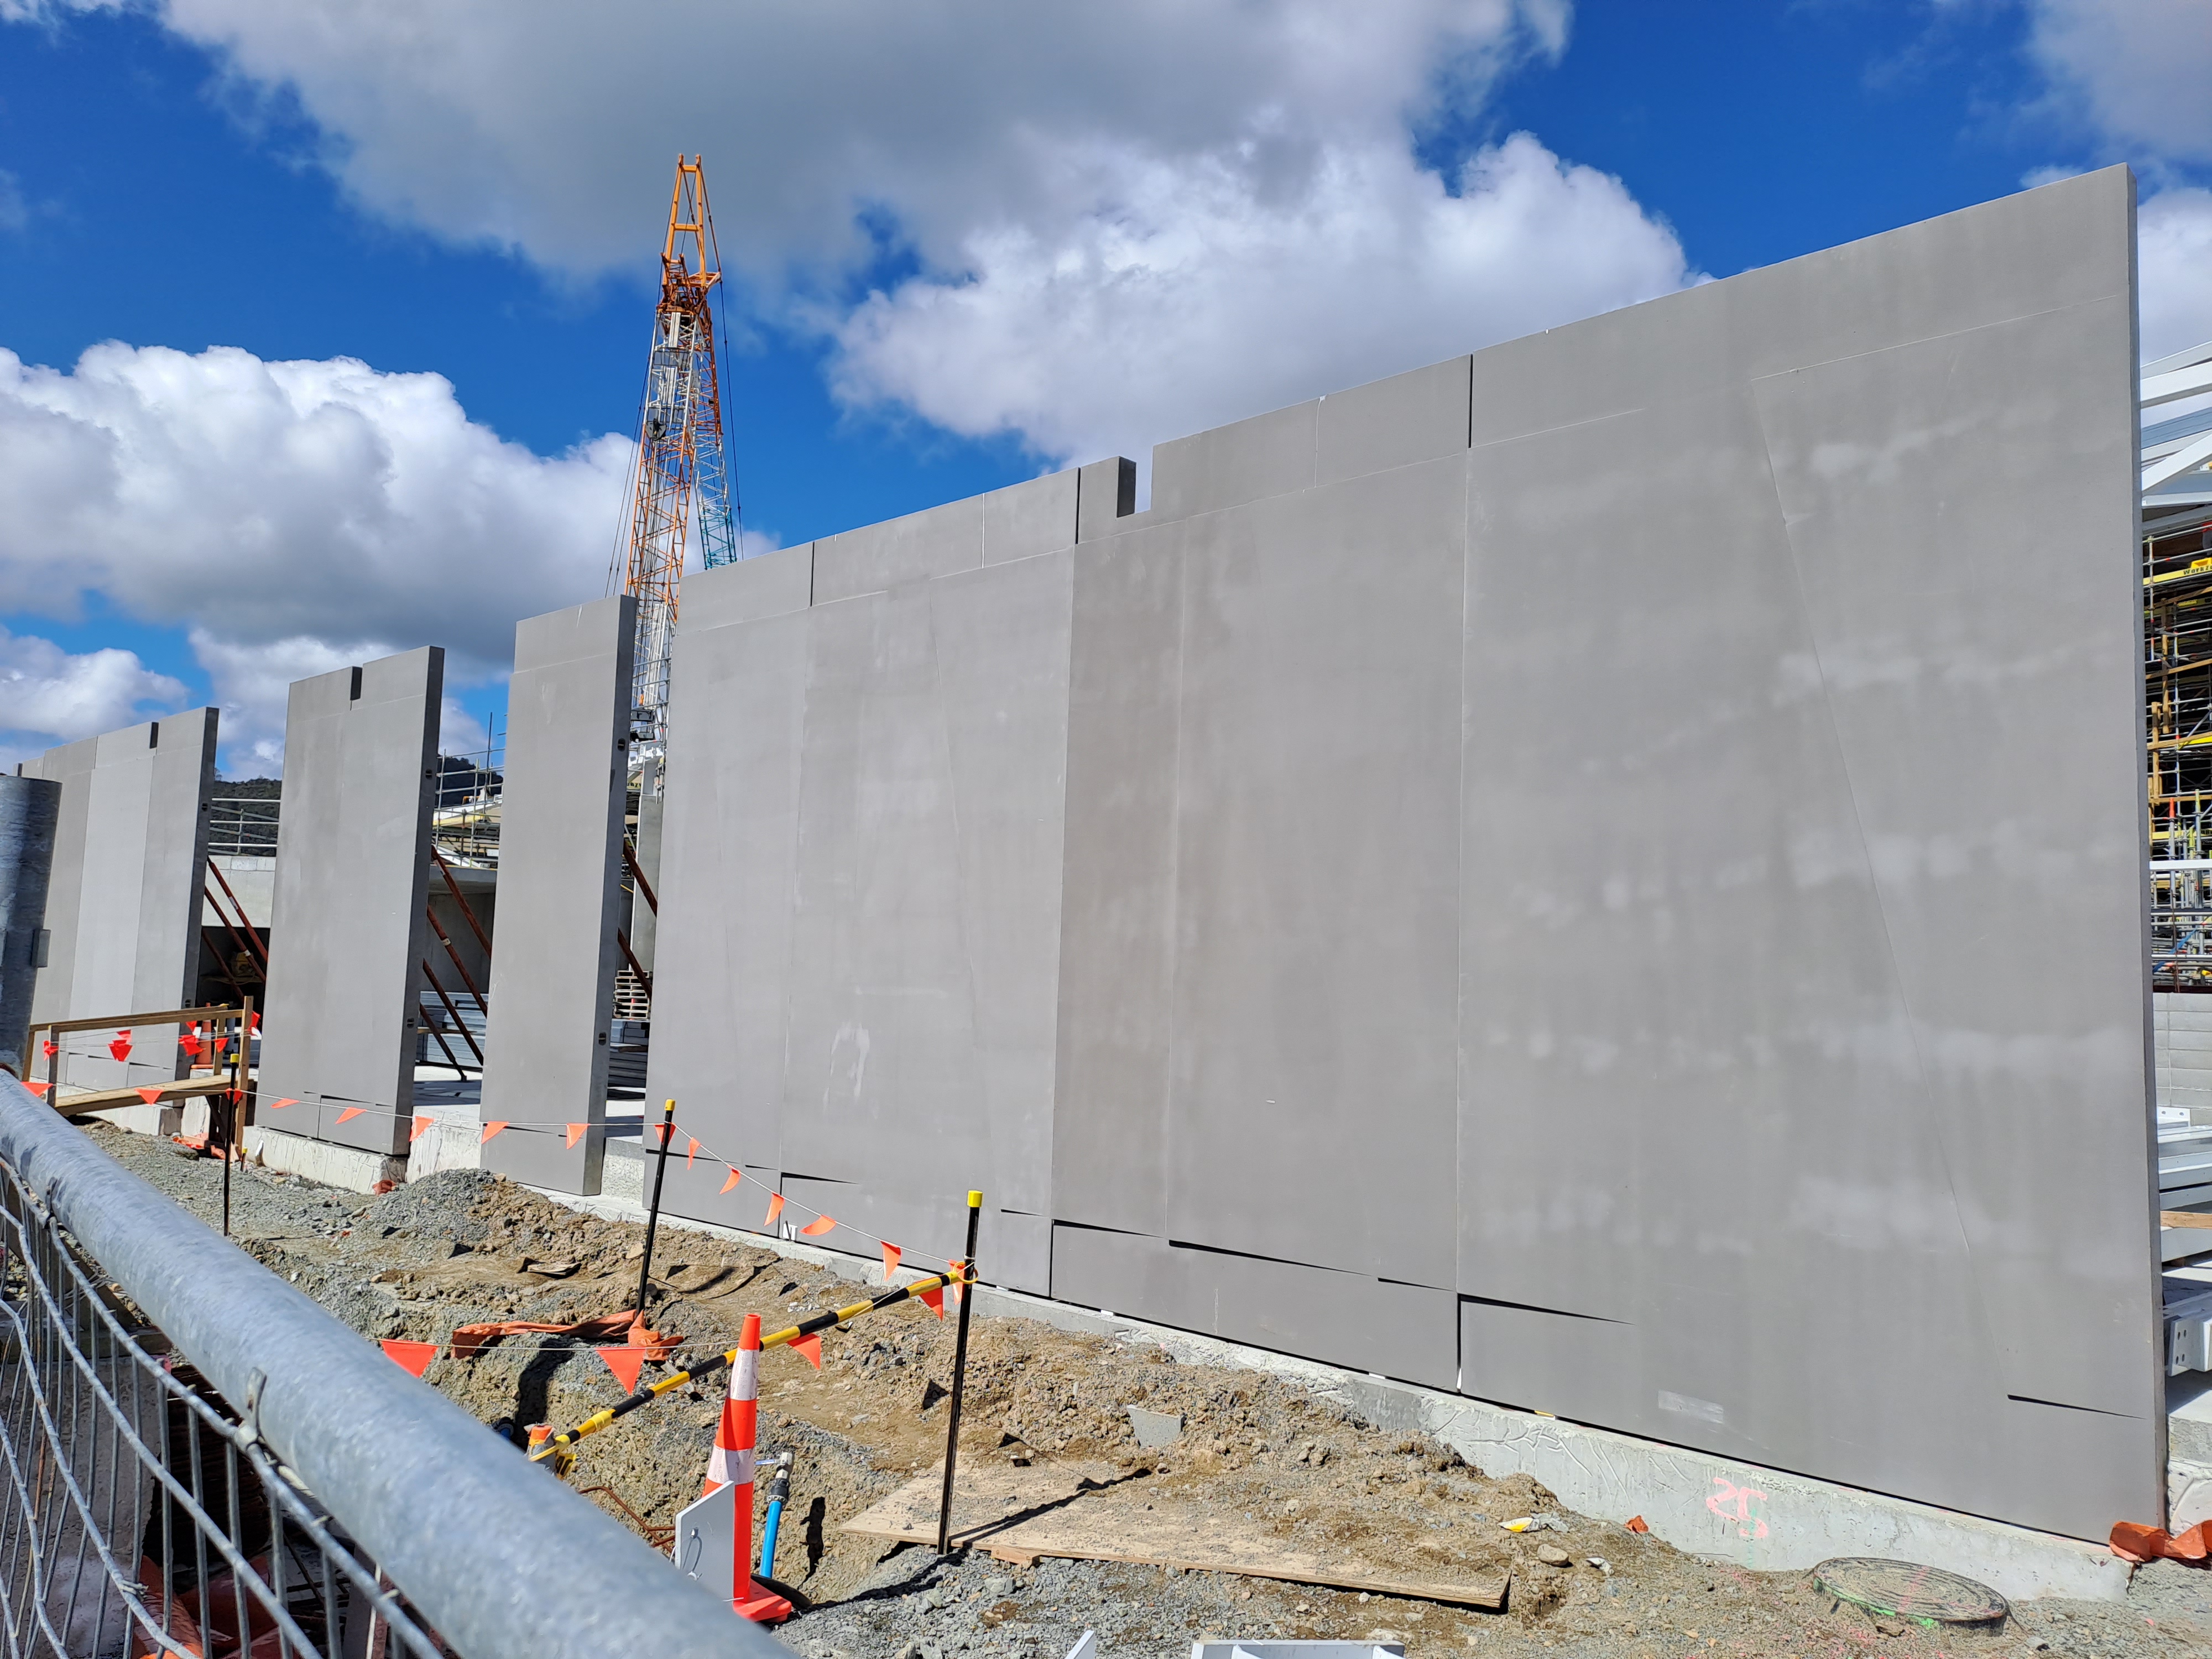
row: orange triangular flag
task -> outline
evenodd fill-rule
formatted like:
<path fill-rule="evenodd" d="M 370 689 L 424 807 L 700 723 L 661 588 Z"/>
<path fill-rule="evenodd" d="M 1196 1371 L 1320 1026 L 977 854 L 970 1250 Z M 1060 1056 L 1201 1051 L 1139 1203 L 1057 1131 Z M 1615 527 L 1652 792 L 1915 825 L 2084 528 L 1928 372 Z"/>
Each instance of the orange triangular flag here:
<path fill-rule="evenodd" d="M 566 1125 L 566 1146 L 572 1150 L 588 1128 L 588 1124 L 571 1122 Z"/>
<path fill-rule="evenodd" d="M 147 1087 L 139 1087 L 135 1091 L 148 1105 L 156 1103 L 163 1092 L 162 1087 L 159 1085 Z"/>
<path fill-rule="evenodd" d="M 43 1054 L 48 1058 L 53 1057 L 58 1051 L 56 1043 L 51 1039 L 42 1041 L 41 1047 Z"/>
<path fill-rule="evenodd" d="M 952 1299 L 957 1305 L 964 1297 L 964 1279 L 968 1265 L 963 1261 L 955 1258 L 949 1265 L 949 1276 L 951 1282 L 948 1286 Z"/>
<path fill-rule="evenodd" d="M 132 1050 L 132 1044 L 128 1030 L 119 1033 L 108 1046 L 112 1056 L 118 1063 L 125 1060 Z"/>
<path fill-rule="evenodd" d="M 270 1109 L 280 1109 L 300 1103 L 296 1098 L 287 1097 L 278 1099 L 270 1103 Z"/>
<path fill-rule="evenodd" d="M 916 1292 L 916 1298 L 925 1304 L 938 1318 L 944 1318 L 944 1290 L 941 1285 Z"/>
<path fill-rule="evenodd" d="M 647 1349 L 638 1346 L 610 1345 L 597 1346 L 595 1350 L 628 1395 L 636 1391 L 640 1374 L 647 1356 Z"/>
<path fill-rule="evenodd" d="M 816 1219 L 799 1230 L 802 1236 L 818 1237 L 833 1231 L 837 1224 L 833 1217 L 824 1214 L 817 1216 Z"/>
<path fill-rule="evenodd" d="M 510 1126 L 508 1121 L 494 1121 L 484 1125 L 480 1143 L 486 1143 Z"/>
<path fill-rule="evenodd" d="M 432 1127 L 435 1121 L 432 1115 L 418 1115 L 413 1117 L 409 1139 L 410 1146 Z"/>
<path fill-rule="evenodd" d="M 822 1368 L 820 1334 L 817 1333 L 792 1340 L 788 1346 L 795 1352 L 802 1355 L 818 1370 Z"/>
<path fill-rule="evenodd" d="M 902 1248 L 884 1241 L 881 1245 L 884 1270 L 884 1283 L 890 1283 L 902 1255 Z"/>
<path fill-rule="evenodd" d="M 384 1340 L 379 1344 L 387 1356 L 414 1376 L 421 1378 L 440 1351 L 438 1344 L 398 1340 Z"/>
<path fill-rule="evenodd" d="M 52 1086 L 51 1083 L 44 1080 L 30 1079 L 23 1079 L 22 1086 L 37 1095 L 44 1096 Z"/>
<path fill-rule="evenodd" d="M 725 1194 L 740 1183 L 743 1177 L 737 1168 L 731 1166 L 728 1170 L 727 1177 L 720 1192 Z"/>
<path fill-rule="evenodd" d="M 696 1138 L 688 1138 L 686 1161 L 687 1168 L 690 1167 L 695 1160 L 701 1144 Z"/>
<path fill-rule="evenodd" d="M 343 1109 L 335 1121 L 342 1125 L 351 1118 L 363 1114 L 368 1109 L 356 1106 Z"/>
<path fill-rule="evenodd" d="M 763 1225 L 771 1227 L 775 1225 L 784 1207 L 785 1202 L 784 1195 L 779 1192 L 772 1195 Z"/>

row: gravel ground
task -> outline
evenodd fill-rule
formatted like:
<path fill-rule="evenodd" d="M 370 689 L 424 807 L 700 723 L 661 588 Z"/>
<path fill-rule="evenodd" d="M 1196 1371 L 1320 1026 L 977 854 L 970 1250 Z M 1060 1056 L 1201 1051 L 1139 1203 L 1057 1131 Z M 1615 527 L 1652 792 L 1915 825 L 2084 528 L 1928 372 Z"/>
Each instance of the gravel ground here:
<path fill-rule="evenodd" d="M 1026 1568 L 844 1534 L 840 1524 L 941 1461 L 953 1324 L 911 1303 L 824 1337 L 821 1372 L 785 1350 L 763 1358 L 760 1444 L 797 1454 L 792 1501 L 779 1540 L 775 1576 L 811 1605 L 778 1634 L 808 1659 L 1054 1659 L 1096 1629 L 1103 1659 L 1179 1659 L 1199 1638 L 1401 1640 L 1409 1652 L 1674 1659 L 1698 1655 L 2038 1654 L 2075 1659 L 2133 1659 L 2212 1650 L 2212 1574 L 2165 1562 L 2139 1572 L 2124 1604 L 2040 1601 L 2021 1606 L 1996 1636 L 1925 1631 L 1837 1608 L 1800 1573 L 1749 1573 L 1566 1511 L 1525 1474 L 1492 1481 L 1438 1443 L 1383 1432 L 1291 1382 L 1249 1371 L 1182 1364 L 1151 1345 L 1067 1334 L 1028 1320 L 977 1318 L 972 1336 L 961 1459 L 1103 1463 L 1139 1481 L 1147 1504 L 1437 1578 L 1503 1568 L 1512 1578 L 1503 1613 L 1207 1572 L 1045 1559 Z M 371 1199 L 248 1168 L 234 1170 L 234 1233 L 241 1246 L 368 1337 L 443 1340 L 456 1325 L 492 1319 L 574 1320 L 630 1305 L 642 1228 L 576 1215 L 495 1176 L 453 1170 Z M 656 1250 L 654 1327 L 684 1339 L 678 1360 L 732 1346 L 744 1313 L 759 1313 L 770 1329 L 853 1298 L 850 1279 L 757 1246 L 665 1230 Z M 571 1483 L 656 1543 L 700 1487 L 720 1399 L 714 1385 L 680 1392 L 584 1443 Z M 441 1357 L 424 1378 L 484 1420 L 571 1424 L 623 1394 L 599 1357 L 575 1344 L 521 1336 L 465 1362 Z M 206 1220 L 218 1214 L 221 1168 L 177 1146 L 98 1126 L 90 1133 L 118 1159 Z M 1137 1445 L 1126 1412 L 1131 1404 L 1184 1417 L 1182 1437 L 1155 1451 Z M 1531 1514 L 1553 1524 L 1518 1536 L 1498 1523 Z"/>

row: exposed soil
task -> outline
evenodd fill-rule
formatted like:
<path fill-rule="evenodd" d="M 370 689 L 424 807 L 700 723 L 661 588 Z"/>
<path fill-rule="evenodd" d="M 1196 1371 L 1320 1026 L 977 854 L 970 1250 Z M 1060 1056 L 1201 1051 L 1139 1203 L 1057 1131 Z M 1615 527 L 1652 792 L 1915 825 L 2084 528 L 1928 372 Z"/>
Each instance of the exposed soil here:
<path fill-rule="evenodd" d="M 1103 1659 L 1180 1656 L 1199 1638 L 1403 1640 L 1409 1654 L 1646 1656 L 2011 1653 L 2127 1659 L 2212 1650 L 2212 1574 L 2164 1562 L 2139 1573 L 2126 1603 L 2033 1601 L 1995 1637 L 1922 1629 L 1837 1607 L 1802 1573 L 1752 1574 L 1567 1511 L 1525 1474 L 1492 1480 L 1440 1443 L 1382 1431 L 1297 1384 L 1260 1373 L 1182 1364 L 1150 1344 L 1073 1334 L 1028 1320 L 977 1317 L 972 1334 L 961 1460 L 1082 1460 L 1141 1482 L 1146 1503 L 1272 1533 L 1300 1549 L 1343 1551 L 1407 1576 L 1447 1580 L 1495 1567 L 1512 1575 L 1504 1613 L 1212 1573 L 1048 1559 L 1023 1568 L 842 1533 L 840 1525 L 942 1460 L 953 1325 L 911 1302 L 824 1336 L 819 1373 L 788 1350 L 770 1351 L 762 1364 L 760 1445 L 798 1457 L 775 1574 L 814 1605 L 779 1634 L 809 1659 L 945 1659 L 958 1652 L 1055 1659 L 1095 1628 Z M 233 1170 L 233 1232 L 243 1248 L 368 1336 L 444 1341 L 456 1325 L 499 1318 L 568 1322 L 633 1305 L 643 1229 L 576 1214 L 496 1176 L 453 1170 L 369 1200 L 251 1168 Z M 744 1314 L 758 1313 L 769 1330 L 856 1298 L 853 1279 L 758 1246 L 665 1228 L 656 1249 L 653 1327 L 684 1339 L 675 1363 L 732 1346 Z M 719 1411 L 720 1378 L 677 1393 L 583 1443 L 572 1484 L 658 1543 L 700 1487 Z M 572 1424 L 623 1396 L 605 1364 L 583 1346 L 527 1335 L 504 1340 L 469 1361 L 440 1357 L 424 1378 L 486 1422 Z M 175 1146 L 100 1127 L 92 1134 L 126 1165 L 210 1222 L 218 1212 L 221 1168 Z M 1182 1437 L 1153 1451 L 1137 1444 L 1129 1406 L 1183 1417 Z M 1544 1524 L 1516 1535 L 1499 1523 L 1532 1515 Z"/>

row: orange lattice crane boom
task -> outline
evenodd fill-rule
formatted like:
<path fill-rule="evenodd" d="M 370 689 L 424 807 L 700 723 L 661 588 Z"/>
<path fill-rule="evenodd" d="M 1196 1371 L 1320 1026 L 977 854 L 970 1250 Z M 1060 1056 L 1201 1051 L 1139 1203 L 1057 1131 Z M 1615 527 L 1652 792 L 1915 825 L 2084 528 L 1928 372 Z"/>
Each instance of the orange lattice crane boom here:
<path fill-rule="evenodd" d="M 662 258 L 662 281 L 648 362 L 624 538 L 609 578 L 638 599 L 632 726 L 633 747 L 656 750 L 665 741 L 670 650 L 687 550 L 696 544 L 701 564 L 712 568 L 737 556 L 737 500 L 725 459 L 713 300 L 721 278 L 702 158 L 678 156 Z"/>

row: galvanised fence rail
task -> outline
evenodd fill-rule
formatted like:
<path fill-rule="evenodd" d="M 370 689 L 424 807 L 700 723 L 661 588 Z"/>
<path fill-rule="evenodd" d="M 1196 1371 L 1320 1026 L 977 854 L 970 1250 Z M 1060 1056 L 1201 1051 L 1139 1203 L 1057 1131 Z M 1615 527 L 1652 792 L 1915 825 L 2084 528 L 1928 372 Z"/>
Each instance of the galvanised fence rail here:
<path fill-rule="evenodd" d="M 112 1160 L 12 1079 L 0 1073 L 0 1641 L 9 1659 L 143 1659 L 160 1654 L 200 1659 L 579 1659 L 582 1656 L 789 1656 L 553 1476 Z"/>

